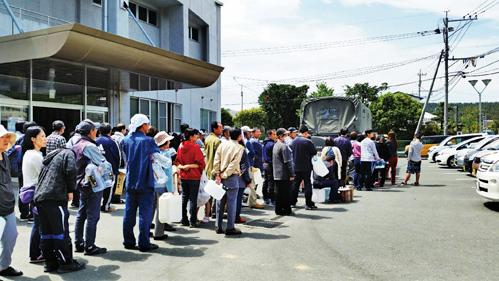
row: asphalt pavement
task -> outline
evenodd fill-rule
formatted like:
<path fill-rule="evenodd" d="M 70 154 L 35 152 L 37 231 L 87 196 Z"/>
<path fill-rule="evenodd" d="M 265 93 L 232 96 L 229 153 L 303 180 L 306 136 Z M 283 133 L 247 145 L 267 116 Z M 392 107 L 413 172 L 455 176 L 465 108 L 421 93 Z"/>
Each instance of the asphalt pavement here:
<path fill-rule="evenodd" d="M 124 249 L 122 243 L 122 221 L 124 204 L 115 205 L 117 212 L 102 213 L 97 232 L 97 246 L 108 247 L 108 253 L 97 256 L 86 256 L 75 252 L 75 258 L 86 263 L 88 268 L 78 272 L 63 274 L 43 274 L 43 265 L 28 264 L 29 238 L 32 224 L 18 222 L 19 235 L 14 253 L 12 266 L 24 272 L 24 276 L 4 280 L 234 280 L 497 280 L 499 273 L 499 203 L 489 202 L 475 193 L 475 179 L 458 170 L 441 167 L 424 159 L 422 166 L 421 185 L 403 187 L 386 185 L 373 191 L 354 191 L 354 202 L 339 204 L 318 204 L 319 210 L 310 211 L 304 210 L 304 199 L 301 193 L 295 216 L 281 217 L 274 214 L 272 206 L 265 206 L 264 210 L 243 208 L 242 217 L 248 220 L 264 220 L 265 225 L 280 224 L 273 228 L 238 226 L 244 233 L 239 236 L 227 237 L 215 233 L 214 220 L 195 229 L 177 226 L 177 232 L 167 232 L 171 236 L 163 241 L 155 241 L 161 248 L 153 252 L 144 253 Z M 397 182 L 401 182 L 405 173 L 406 159 L 399 159 Z M 74 228 L 76 209 L 70 209 L 70 228 Z"/>

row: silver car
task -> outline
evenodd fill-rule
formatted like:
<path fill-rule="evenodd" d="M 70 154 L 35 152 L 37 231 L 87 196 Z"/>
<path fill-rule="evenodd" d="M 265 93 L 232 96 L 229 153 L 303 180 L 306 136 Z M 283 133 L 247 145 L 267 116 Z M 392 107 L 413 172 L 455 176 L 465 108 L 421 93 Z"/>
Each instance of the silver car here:
<path fill-rule="evenodd" d="M 499 139 L 499 135 L 493 135 L 491 136 L 487 136 L 482 140 L 476 143 L 471 144 L 468 148 L 458 151 L 455 158 L 457 168 L 458 167 L 463 167 L 465 163 L 464 159 L 466 155 L 470 156 L 474 152 L 480 149 L 493 141 L 497 139 Z"/>

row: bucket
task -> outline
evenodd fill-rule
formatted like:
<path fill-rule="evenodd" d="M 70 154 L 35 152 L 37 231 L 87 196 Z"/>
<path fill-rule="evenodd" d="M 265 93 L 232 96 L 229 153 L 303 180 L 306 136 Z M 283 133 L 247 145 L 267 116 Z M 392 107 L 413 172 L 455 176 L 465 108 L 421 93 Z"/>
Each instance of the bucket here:
<path fill-rule="evenodd" d="M 159 207 L 158 216 L 159 214 L 159 221 L 162 223 L 169 223 L 178 222 L 182 220 L 182 199 L 179 194 L 175 192 L 175 194 L 169 193 L 165 193 L 160 197 L 158 201 Z"/>
<path fill-rule="evenodd" d="M 322 189 L 313 188 L 312 191 L 312 201 L 316 203 L 321 203 L 325 202 L 326 198 L 325 195 L 325 191 L 326 190 Z"/>
<path fill-rule="evenodd" d="M 211 180 L 210 179 L 204 188 L 204 190 L 214 198 L 218 200 L 221 200 L 225 194 L 226 191 L 223 189 L 223 185 L 222 184 L 218 185 L 215 181 Z"/>

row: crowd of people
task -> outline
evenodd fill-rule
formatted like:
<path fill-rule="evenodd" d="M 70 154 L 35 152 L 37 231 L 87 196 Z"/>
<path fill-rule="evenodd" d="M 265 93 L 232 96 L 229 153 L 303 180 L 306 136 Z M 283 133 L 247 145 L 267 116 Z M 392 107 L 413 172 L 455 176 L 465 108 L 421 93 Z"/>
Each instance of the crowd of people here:
<path fill-rule="evenodd" d="M 304 192 L 306 210 L 314 210 L 318 208 L 312 200 L 313 188 L 331 188 L 327 203 L 335 204 L 341 202 L 338 192 L 340 187 L 346 187 L 350 179 L 357 190 L 371 190 L 376 185 L 382 187 L 389 173 L 392 186 L 395 182 L 398 143 L 394 132 L 389 132 L 387 142 L 383 135 L 375 135 L 371 129 L 361 134 L 342 129 L 338 138 L 327 137 L 320 159 L 329 171 L 326 175 L 315 173 L 312 162 L 318 154 L 306 126 L 272 129 L 266 130 L 266 136 L 262 142 L 260 128 L 222 126 L 220 122 L 212 122 L 209 135 L 182 123 L 180 135 L 170 134 L 152 127 L 147 116 L 137 113 L 131 119 L 128 128 L 122 122 L 114 127 L 107 123 L 95 123 L 88 119 L 81 122 L 68 140 L 63 136 L 65 129 L 64 121 L 53 121 L 52 132 L 47 138 L 44 129 L 33 122 L 17 122 L 15 134 L 0 126 L 0 214 L 6 221 L 4 233 L 1 239 L 0 276 L 19 276 L 23 273 L 9 266 L 17 235 L 14 210 L 16 198 L 12 190 L 12 176 L 18 176 L 20 191 L 19 206 L 20 220 L 33 223 L 30 241 L 29 263 L 45 263 L 44 271 L 64 273 L 84 269 L 85 264 L 74 259 L 69 227 L 68 200 L 78 210 L 75 223 L 74 251 L 88 255 L 106 254 L 107 249 L 96 245 L 97 226 L 102 212 L 111 212 L 116 210 L 110 203 L 124 203 L 115 191 L 120 181 L 120 168 L 124 169 L 125 211 L 123 219 L 123 244 L 125 249 L 149 252 L 159 248 L 149 239 L 162 240 L 169 236 L 164 231 L 176 231 L 172 225 L 159 221 L 159 197 L 166 192 L 178 192 L 182 194 L 181 226 L 196 227 L 214 218 L 216 234 L 237 235 L 242 233 L 234 224 L 247 222 L 241 215 L 244 193 L 249 187 L 248 207 L 259 209 L 274 207 L 276 215 L 293 216 L 300 190 Z M 227 189 L 221 201 L 210 198 L 205 206 L 204 218 L 199 222 L 197 204 L 203 175 Z M 104 169 L 109 166 L 113 184 L 108 185 L 89 176 L 93 168 Z M 168 159 L 162 168 L 168 180 L 159 182 L 153 164 L 162 157 Z M 418 158 L 411 156 L 409 174 L 416 173 L 416 185 L 419 180 Z M 12 162 L 6 152 L 10 146 L 10 152 L 20 147 L 21 161 Z M 262 186 L 257 185 L 255 173 L 261 173 L 264 180 Z M 139 234 L 137 240 L 134 232 L 138 210 Z M 261 188 L 263 202 L 258 204 L 257 188 Z M 372 170 L 380 160 L 386 162 L 386 166 Z M 415 145 L 410 155 L 417 155 L 419 146 Z M 222 223 L 226 212 L 225 228 Z M 408 175 L 403 183 L 407 184 Z"/>

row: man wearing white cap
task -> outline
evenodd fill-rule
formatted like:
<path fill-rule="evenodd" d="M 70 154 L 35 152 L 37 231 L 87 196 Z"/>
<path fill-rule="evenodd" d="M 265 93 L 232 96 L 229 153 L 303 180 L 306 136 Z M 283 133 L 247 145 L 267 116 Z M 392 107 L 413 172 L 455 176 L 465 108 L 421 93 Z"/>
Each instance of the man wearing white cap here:
<path fill-rule="evenodd" d="M 0 125 L 0 215 L 5 224 L 3 234 L 1 237 L 0 266 L 0 276 L 19 276 L 23 274 L 21 271 L 16 270 L 10 266 L 12 260 L 11 256 L 15 245 L 18 233 L 16 226 L 16 219 L 14 210 L 15 206 L 15 196 L 11 184 L 11 178 L 10 174 L 11 164 L 5 152 L 8 146 L 14 144 L 16 140 L 16 135 L 13 133 L 6 130 L 3 125 Z"/>
<path fill-rule="evenodd" d="M 149 232 L 152 220 L 152 209 L 154 197 L 154 180 L 151 155 L 160 151 L 155 141 L 152 137 L 146 136 L 150 126 L 148 117 L 142 114 L 135 114 L 131 119 L 131 123 L 129 126 L 130 133 L 123 139 L 123 151 L 125 155 L 127 164 L 125 185 L 126 189 L 126 209 L 123 221 L 124 248 L 129 249 L 136 249 L 145 252 L 158 249 L 158 245 L 150 243 Z M 136 240 L 133 231 L 136 221 L 137 209 L 139 209 L 139 227 L 138 248 L 136 245 Z"/>

